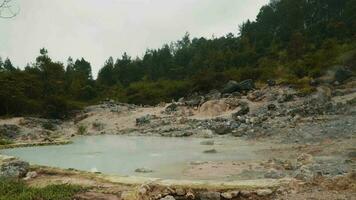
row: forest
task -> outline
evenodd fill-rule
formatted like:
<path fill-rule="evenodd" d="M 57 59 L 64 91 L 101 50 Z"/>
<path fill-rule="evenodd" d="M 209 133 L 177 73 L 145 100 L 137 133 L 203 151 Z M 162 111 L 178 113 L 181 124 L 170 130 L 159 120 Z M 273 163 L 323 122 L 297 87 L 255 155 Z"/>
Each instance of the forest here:
<path fill-rule="evenodd" d="M 355 72 L 356 68 L 356 0 L 272 0 L 269 4 L 262 7 L 254 21 L 246 21 L 240 25 L 236 24 L 236 33 L 229 33 L 222 37 L 204 38 L 191 37 L 188 32 L 179 40 L 163 46 L 157 49 L 148 49 L 142 57 L 132 57 L 126 53 L 118 58 L 109 57 L 100 70 L 97 79 L 93 77 L 91 69 L 90 58 L 73 59 L 69 57 L 67 63 L 63 63 L 52 60 L 48 55 L 48 51 L 44 48 L 40 50 L 37 58 L 26 66 L 17 67 L 13 65 L 10 58 L 0 58 L 0 116 L 32 115 L 53 118 L 66 118 L 73 112 L 79 110 L 83 107 L 107 99 L 113 99 L 121 102 L 154 105 L 162 101 L 166 102 L 195 93 L 204 93 L 214 89 L 221 89 L 227 81 L 232 80 L 241 81 L 245 79 L 252 79 L 258 83 L 264 83 L 271 78 L 281 84 L 290 84 L 306 92 L 310 91 L 309 81 L 322 76 L 334 67 L 341 65 L 346 67 Z"/>

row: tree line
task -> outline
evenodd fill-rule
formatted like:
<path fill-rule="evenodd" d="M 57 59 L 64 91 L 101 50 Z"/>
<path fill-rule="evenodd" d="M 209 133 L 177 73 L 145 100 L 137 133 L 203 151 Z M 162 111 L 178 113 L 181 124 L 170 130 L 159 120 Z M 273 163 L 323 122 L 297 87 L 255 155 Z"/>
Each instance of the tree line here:
<path fill-rule="evenodd" d="M 148 49 L 142 58 L 133 58 L 125 53 L 119 58 L 108 58 L 99 72 L 97 79 L 93 79 L 90 63 L 85 58 L 74 60 L 70 57 L 66 64 L 54 61 L 49 57 L 46 49 L 41 49 L 40 54 L 34 63 L 21 69 L 14 67 L 9 59 L 0 60 L 0 115 L 17 115 L 32 114 L 56 118 L 66 118 L 72 111 L 107 98 L 111 98 L 124 102 L 153 105 L 163 101 L 168 101 L 197 92 L 207 92 L 213 89 L 220 89 L 229 79 L 240 81 L 244 79 L 252 79 L 263 82 L 269 79 L 276 79 L 282 82 L 294 84 L 305 90 L 307 80 L 321 76 L 334 65 L 345 65 L 355 71 L 356 63 L 356 13 L 356 0 L 273 0 L 268 4 L 263 6 L 254 21 L 247 21 L 239 26 L 238 31 L 216 38 L 191 38 L 188 33 L 181 39 L 156 49 Z"/>

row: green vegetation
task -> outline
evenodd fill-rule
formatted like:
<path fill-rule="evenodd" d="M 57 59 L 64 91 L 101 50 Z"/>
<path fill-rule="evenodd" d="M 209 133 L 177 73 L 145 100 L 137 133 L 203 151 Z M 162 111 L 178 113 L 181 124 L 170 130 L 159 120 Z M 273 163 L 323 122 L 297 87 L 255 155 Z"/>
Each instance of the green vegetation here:
<path fill-rule="evenodd" d="M 14 143 L 10 141 L 11 140 L 1 139 L 0 137 L 0 146 L 3 145 L 8 145 Z"/>
<path fill-rule="evenodd" d="M 22 181 L 6 179 L 0 179 L 0 200 L 37 200 L 41 199 L 42 200 L 68 200 L 73 199 L 73 196 L 78 193 L 84 191 L 83 187 L 72 185 L 66 185 L 68 184 L 60 185 L 53 185 L 47 186 L 43 188 L 35 188 L 29 187 Z"/>
<path fill-rule="evenodd" d="M 306 80 L 319 77 L 336 65 L 344 65 L 355 71 L 356 61 L 356 0 L 272 0 L 269 4 L 262 7 L 255 21 L 247 21 L 239 26 L 239 33 L 230 33 L 222 37 L 209 39 L 203 38 L 190 38 L 188 33 L 179 41 L 164 45 L 158 49 L 148 49 L 142 58 L 133 59 L 125 53 L 121 58 L 115 60 L 111 57 L 106 61 L 95 81 L 92 76 L 90 63 L 83 58 L 75 61 L 69 57 L 66 66 L 62 63 L 52 61 L 49 57 L 46 50 L 42 49 L 34 64 L 27 66 L 22 70 L 15 68 L 9 59 L 0 62 L 0 115 L 38 115 L 54 118 L 64 118 L 69 117 L 72 111 L 107 98 L 111 98 L 119 101 L 140 104 L 156 104 L 162 101 L 169 101 L 196 92 L 206 92 L 212 89 L 219 89 L 230 79 L 238 81 L 246 79 L 253 79 L 260 82 L 264 82 L 269 79 L 274 79 L 283 83 L 296 85 L 304 95 L 314 91 L 308 84 Z"/>
<path fill-rule="evenodd" d="M 87 132 L 87 127 L 83 125 L 79 125 L 81 126 L 78 126 L 77 133 L 79 135 L 85 135 Z"/>

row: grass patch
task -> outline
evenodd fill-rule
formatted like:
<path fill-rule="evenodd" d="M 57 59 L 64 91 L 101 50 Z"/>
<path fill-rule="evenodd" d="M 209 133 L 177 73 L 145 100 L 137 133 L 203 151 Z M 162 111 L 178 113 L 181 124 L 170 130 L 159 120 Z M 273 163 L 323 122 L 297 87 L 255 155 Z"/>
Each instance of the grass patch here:
<path fill-rule="evenodd" d="M 80 186 L 64 184 L 62 185 L 50 185 L 43 188 L 36 188 L 28 187 L 23 181 L 7 179 L 0 179 L 0 200 L 68 200 L 72 199 L 74 195 L 85 190 L 84 188 Z"/>
<path fill-rule="evenodd" d="M 0 145 L 8 145 L 14 143 L 12 141 L 5 139 L 0 139 Z"/>
<path fill-rule="evenodd" d="M 85 135 L 87 132 L 87 127 L 85 125 L 81 125 L 79 126 L 78 126 L 77 130 L 77 134 L 80 135 Z"/>

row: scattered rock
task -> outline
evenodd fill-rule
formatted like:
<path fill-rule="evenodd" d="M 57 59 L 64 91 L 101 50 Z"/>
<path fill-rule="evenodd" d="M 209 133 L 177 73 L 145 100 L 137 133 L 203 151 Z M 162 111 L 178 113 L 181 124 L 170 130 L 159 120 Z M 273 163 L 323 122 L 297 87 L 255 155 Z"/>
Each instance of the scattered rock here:
<path fill-rule="evenodd" d="M 294 177 L 294 178 L 305 181 L 311 181 L 314 177 L 314 173 L 305 166 L 303 166 L 301 167 L 295 171 L 293 175 Z"/>
<path fill-rule="evenodd" d="M 302 154 L 298 156 L 297 161 L 299 163 L 301 164 L 299 165 L 305 165 L 309 164 L 313 162 L 313 156 L 309 154 L 303 153 Z"/>
<path fill-rule="evenodd" d="M 231 80 L 224 86 L 226 87 L 224 87 L 222 92 L 225 93 L 232 93 L 236 91 L 239 91 L 239 84 L 235 81 Z"/>
<path fill-rule="evenodd" d="M 137 173 L 152 173 L 153 171 L 154 170 L 143 168 L 139 168 L 134 171 Z"/>
<path fill-rule="evenodd" d="M 269 85 L 271 87 L 276 85 L 276 81 L 274 80 L 267 80 L 268 87 Z"/>
<path fill-rule="evenodd" d="M 250 109 L 249 108 L 248 104 L 246 102 L 242 102 L 244 103 L 241 103 L 240 108 L 240 110 L 232 114 L 232 116 L 235 120 L 238 116 L 242 116 L 248 114 Z"/>
<path fill-rule="evenodd" d="M 287 175 L 280 171 L 272 170 L 264 174 L 265 179 L 266 178 L 275 179 L 278 179 L 283 178 Z"/>
<path fill-rule="evenodd" d="M 214 145 L 214 140 L 204 140 L 206 141 L 201 141 L 200 144 L 203 145 Z"/>
<path fill-rule="evenodd" d="M 239 195 L 239 191 L 231 191 L 227 192 L 221 193 L 221 196 L 225 199 L 232 199 L 238 196 Z"/>
<path fill-rule="evenodd" d="M 174 200 L 176 199 L 172 196 L 168 195 L 168 196 L 163 197 L 165 198 L 160 198 L 160 200 Z"/>
<path fill-rule="evenodd" d="M 130 200 L 137 199 L 136 193 L 132 191 L 126 191 L 122 192 L 121 196 L 121 200 Z"/>
<path fill-rule="evenodd" d="M 268 104 L 267 109 L 270 111 L 275 111 L 277 108 L 278 107 L 274 104 Z"/>
<path fill-rule="evenodd" d="M 221 198 L 220 193 L 218 192 L 203 192 L 199 193 L 199 196 L 200 200 L 220 200 Z"/>
<path fill-rule="evenodd" d="M 249 94 L 248 93 L 247 99 L 251 101 L 256 102 L 263 100 L 264 96 L 264 94 L 260 91 L 256 91 L 254 92 L 253 92 Z"/>
<path fill-rule="evenodd" d="M 283 94 L 277 99 L 278 103 L 282 103 L 292 101 L 294 98 L 295 97 L 291 94 Z"/>
<path fill-rule="evenodd" d="M 195 195 L 191 192 L 187 192 L 187 194 L 185 196 L 186 199 L 189 200 L 194 200 L 195 199 Z"/>
<path fill-rule="evenodd" d="M 205 98 L 207 101 L 212 100 L 217 100 L 221 98 L 221 93 L 217 90 L 214 90 L 210 91 L 207 95 L 206 93 Z"/>
<path fill-rule="evenodd" d="M 178 105 L 176 103 L 172 103 L 165 108 L 165 113 L 169 114 L 177 111 L 178 109 Z"/>
<path fill-rule="evenodd" d="M 175 190 L 175 194 L 179 196 L 182 196 L 186 195 L 186 191 L 182 188 L 178 188 Z"/>
<path fill-rule="evenodd" d="M 250 197 L 253 192 L 251 191 L 246 190 L 242 190 L 241 192 L 240 190 L 240 193 L 242 197 Z"/>
<path fill-rule="evenodd" d="M 203 151 L 203 153 L 209 153 L 207 154 L 217 153 L 217 150 L 215 149 L 211 149 Z"/>
<path fill-rule="evenodd" d="M 137 126 L 141 126 L 147 124 L 149 124 L 152 117 L 150 116 L 152 115 L 146 115 L 141 117 L 140 117 L 136 119 L 136 124 Z"/>
<path fill-rule="evenodd" d="M 93 122 L 92 127 L 94 130 L 98 131 L 102 131 L 104 128 L 104 124 L 100 122 Z"/>
<path fill-rule="evenodd" d="M 348 153 L 348 157 L 350 157 L 352 159 L 356 159 L 356 151 L 353 151 Z"/>
<path fill-rule="evenodd" d="M 22 161 L 16 158 L 7 156 L 0 156 L 0 177 L 19 178 L 21 178 L 25 176 L 29 169 L 29 163 L 24 161 Z"/>
<path fill-rule="evenodd" d="M 256 191 L 257 195 L 260 196 L 265 196 L 270 195 L 274 192 L 272 190 L 268 189 L 260 189 Z"/>
<path fill-rule="evenodd" d="M 77 200 L 127 200 L 130 198 L 121 199 L 115 195 L 111 194 L 105 194 L 97 192 L 93 192 L 89 191 L 89 192 L 82 193 L 75 195 L 74 199 Z"/>
<path fill-rule="evenodd" d="M 255 88 L 255 85 L 252 79 L 247 79 L 249 80 L 245 80 L 239 83 L 239 86 L 242 91 L 247 91 L 251 90 Z"/>
<path fill-rule="evenodd" d="M 345 68 L 347 67 L 342 67 L 338 68 L 335 72 L 334 77 L 334 81 L 337 82 L 341 83 L 348 79 L 349 78 L 353 76 L 353 72 L 347 69 Z"/>
<path fill-rule="evenodd" d="M 229 107 L 230 109 L 234 109 L 238 107 L 238 105 L 239 107 L 241 103 L 239 99 L 235 98 L 227 98 L 225 101 L 225 102 Z"/>
<path fill-rule="evenodd" d="M 20 134 L 20 127 L 16 125 L 10 124 L 2 124 L 4 125 L 0 125 L 0 138 L 13 139 L 17 138 Z"/>
<path fill-rule="evenodd" d="M 249 79 L 247 80 L 245 80 L 239 83 L 238 83 L 235 81 L 230 80 L 225 86 L 223 89 L 223 93 L 231 93 L 235 92 L 248 91 L 254 89 L 255 87 L 253 80 Z"/>
<path fill-rule="evenodd" d="M 230 126 L 226 124 L 220 124 L 214 127 L 213 128 L 214 133 L 220 135 L 224 135 L 230 133 L 231 133 L 232 130 Z"/>
<path fill-rule="evenodd" d="M 24 180 L 29 180 L 37 177 L 38 175 L 36 171 L 30 171 L 32 172 L 28 172 L 25 177 Z"/>

